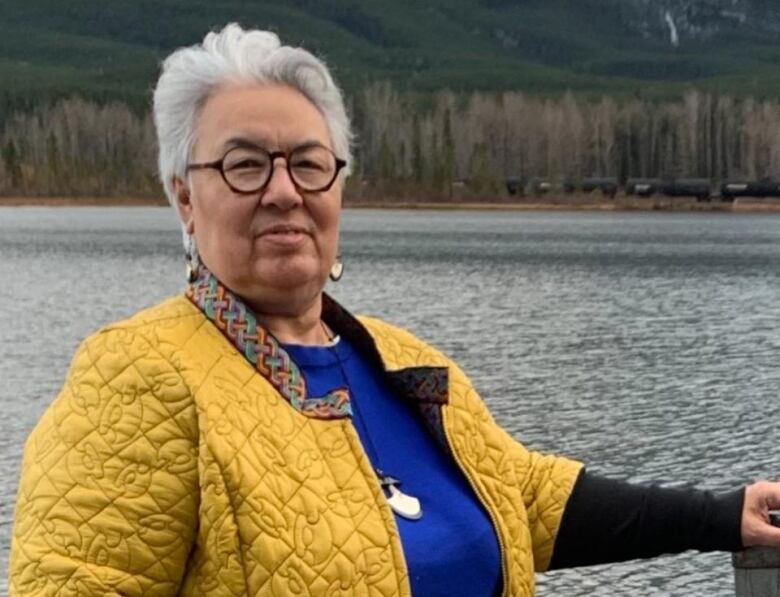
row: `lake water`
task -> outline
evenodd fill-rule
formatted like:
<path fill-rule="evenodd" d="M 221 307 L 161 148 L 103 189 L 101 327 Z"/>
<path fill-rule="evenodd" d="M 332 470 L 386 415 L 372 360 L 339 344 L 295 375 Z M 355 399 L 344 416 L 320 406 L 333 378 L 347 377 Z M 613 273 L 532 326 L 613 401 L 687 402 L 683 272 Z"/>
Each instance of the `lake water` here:
<path fill-rule="evenodd" d="M 722 491 L 752 479 L 780 475 L 780 437 L 776 420 L 780 379 L 780 217 L 771 215 L 373 211 L 345 211 L 341 233 L 346 275 L 331 291 L 352 310 L 377 315 L 409 328 L 453 356 L 471 376 L 500 423 L 531 448 L 560 452 L 585 461 L 593 472 L 630 480 L 676 486 L 691 484 Z M 183 260 L 178 229 L 172 212 L 159 208 L 0 208 L 0 405 L 3 409 L 0 457 L 0 568 L 5 571 L 18 467 L 24 438 L 60 386 L 78 341 L 103 324 L 124 317 L 183 288 Z M 734 593 L 730 557 L 726 554 L 686 555 L 539 575 L 539 596 L 630 596 L 699 595 L 731 597 Z M 5 575 L 1 576 L 0 593 L 5 594 Z"/>

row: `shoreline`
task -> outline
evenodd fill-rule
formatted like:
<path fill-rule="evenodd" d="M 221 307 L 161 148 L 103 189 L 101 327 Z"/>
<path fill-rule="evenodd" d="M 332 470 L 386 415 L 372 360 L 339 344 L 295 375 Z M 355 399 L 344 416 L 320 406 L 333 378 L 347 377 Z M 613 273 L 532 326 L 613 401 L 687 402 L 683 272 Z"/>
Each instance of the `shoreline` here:
<path fill-rule="evenodd" d="M 167 200 L 158 198 L 134 198 L 112 197 L 79 197 L 57 196 L 48 197 L 40 196 L 21 197 L 15 196 L 0 196 L 0 207 L 28 207 L 32 206 L 39 207 L 161 207 L 169 205 Z"/>
<path fill-rule="evenodd" d="M 713 200 L 709 202 L 699 202 L 694 199 L 687 199 L 619 197 L 613 200 L 587 197 L 552 197 L 546 200 L 490 201 L 454 201 L 420 202 L 395 200 L 365 201 L 345 200 L 344 209 L 411 209 L 448 211 L 455 210 L 518 211 L 570 211 L 609 212 L 630 211 L 667 212 L 780 213 L 780 199 L 768 199 L 739 198 L 732 203 Z M 168 202 L 163 198 L 81 197 L 0 197 L 0 207 L 168 207 Z"/>

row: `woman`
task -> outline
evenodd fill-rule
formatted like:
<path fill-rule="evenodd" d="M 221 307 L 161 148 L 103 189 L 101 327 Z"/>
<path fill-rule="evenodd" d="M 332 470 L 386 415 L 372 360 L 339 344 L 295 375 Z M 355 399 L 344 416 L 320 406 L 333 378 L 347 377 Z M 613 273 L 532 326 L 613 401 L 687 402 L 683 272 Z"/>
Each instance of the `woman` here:
<path fill-rule="evenodd" d="M 63 389 L 27 441 L 17 504 L 10 568 L 10 595 L 21 595 L 532 595 L 534 570 L 611 561 L 690 549 L 733 549 L 760 544 L 780 546 L 780 532 L 768 524 L 768 510 L 780 504 L 780 485 L 762 482 L 727 495 L 636 487 L 587 475 L 579 462 L 530 452 L 497 427 L 465 375 L 438 351 L 402 330 L 375 319 L 354 317 L 322 292 L 329 274 L 338 277 L 338 235 L 342 187 L 350 168 L 350 130 L 341 95 L 323 64 L 303 50 L 281 46 L 275 35 L 231 26 L 169 56 L 155 91 L 154 112 L 160 146 L 160 171 L 167 195 L 181 217 L 190 268 L 187 292 L 88 337 L 77 353 Z"/>

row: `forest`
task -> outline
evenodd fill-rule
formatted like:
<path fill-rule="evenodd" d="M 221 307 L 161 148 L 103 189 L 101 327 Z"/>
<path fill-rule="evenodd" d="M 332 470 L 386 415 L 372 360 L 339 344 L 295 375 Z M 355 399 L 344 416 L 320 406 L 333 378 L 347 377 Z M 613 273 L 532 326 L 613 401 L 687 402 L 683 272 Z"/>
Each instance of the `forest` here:
<path fill-rule="evenodd" d="M 494 199 L 506 194 L 504 182 L 509 177 L 540 177 L 559 182 L 593 176 L 612 176 L 623 182 L 630 177 L 703 177 L 718 180 L 780 178 L 780 101 L 688 91 L 678 100 L 574 96 L 543 97 L 514 92 L 427 93 L 400 91 L 388 83 L 374 83 L 347 97 L 356 134 L 354 174 L 348 185 L 348 197 L 361 200 L 447 200 L 457 187 L 476 199 Z M 73 97 L 6 116 L 0 130 L 0 196 L 163 197 L 156 171 L 156 149 L 151 115 L 119 102 L 100 103 Z"/>

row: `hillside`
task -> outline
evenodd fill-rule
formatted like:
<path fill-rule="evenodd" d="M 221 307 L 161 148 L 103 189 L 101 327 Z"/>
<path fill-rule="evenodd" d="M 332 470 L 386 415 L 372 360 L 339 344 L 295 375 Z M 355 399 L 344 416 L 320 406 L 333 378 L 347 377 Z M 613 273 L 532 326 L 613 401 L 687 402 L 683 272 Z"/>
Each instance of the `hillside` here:
<path fill-rule="evenodd" d="M 705 90 L 762 96 L 780 96 L 780 4 L 769 0 L 401 0 L 276 0 L 272 2 L 185 0 L 140 0 L 123 2 L 98 0 L 5 0 L 0 25 L 0 109 L 7 113 L 9 109 L 33 105 L 57 96 L 79 94 L 98 99 L 117 99 L 145 107 L 160 59 L 174 47 L 197 42 L 206 30 L 229 21 L 276 30 L 288 43 L 300 43 L 326 57 L 344 86 L 353 90 L 372 80 L 389 80 L 401 87 L 422 91 L 447 87 L 457 90 L 508 89 L 555 95 L 567 89 L 586 94 L 672 96 L 693 85 Z"/>

